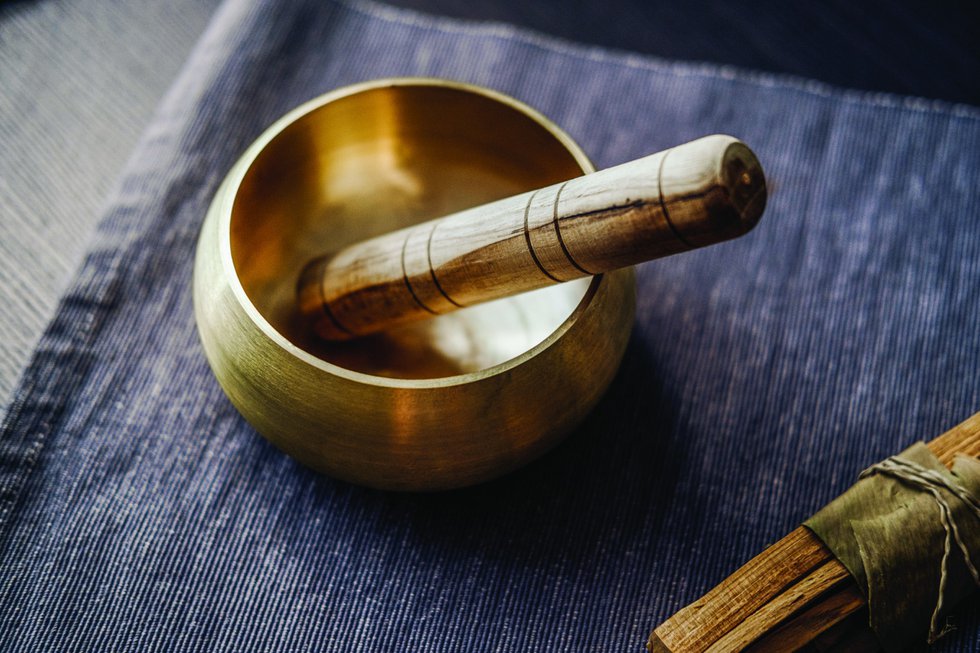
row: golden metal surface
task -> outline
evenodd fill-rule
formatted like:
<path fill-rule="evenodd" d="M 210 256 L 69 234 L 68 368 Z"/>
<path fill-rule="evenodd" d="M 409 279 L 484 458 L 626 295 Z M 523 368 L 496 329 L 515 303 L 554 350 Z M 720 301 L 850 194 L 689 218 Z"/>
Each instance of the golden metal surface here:
<path fill-rule="evenodd" d="M 250 147 L 225 179 L 209 210 L 199 241 L 194 276 L 195 313 L 205 352 L 219 382 L 238 410 L 270 441 L 311 468 L 364 485 L 403 490 L 444 489 L 480 482 L 514 469 L 551 447 L 589 412 L 614 376 L 629 337 L 635 305 L 633 270 L 620 271 L 470 308 L 393 332 L 346 343 L 324 343 L 304 329 L 295 304 L 295 281 L 303 264 L 315 254 L 330 253 L 357 241 L 471 206 L 546 185 L 592 170 L 592 165 L 574 142 L 545 118 L 510 98 L 476 87 L 439 80 L 403 79 L 372 82 L 341 89 L 304 104 L 273 125 Z"/>

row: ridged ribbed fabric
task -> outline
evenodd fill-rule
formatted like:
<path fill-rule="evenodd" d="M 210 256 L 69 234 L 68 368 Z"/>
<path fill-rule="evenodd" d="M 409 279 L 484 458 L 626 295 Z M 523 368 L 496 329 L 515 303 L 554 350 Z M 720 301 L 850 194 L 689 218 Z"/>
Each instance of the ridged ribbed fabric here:
<path fill-rule="evenodd" d="M 137 0 L 78 0 L 71 2 L 42 1 L 0 4 L 0 287 L 0 416 L 4 413 L 15 384 L 65 288 L 83 258 L 88 240 L 105 206 L 106 197 L 160 99 L 177 74 L 216 5 L 216 0 L 181 0 L 165 4 Z"/>
<path fill-rule="evenodd" d="M 703 66 L 677 65 L 564 44 L 502 27 L 475 27 L 366 4 L 268 2 L 224 4 L 145 133 L 80 270 L 35 352 L 0 434 L 0 644 L 3 650 L 520 651 L 640 651 L 650 629 L 845 489 L 865 466 L 954 424 L 980 408 L 980 110 L 832 90 L 820 85 Z M 275 118 L 302 101 L 348 82 L 404 74 L 450 77 L 493 87 L 533 104 L 571 132 L 602 168 L 713 132 L 733 133 L 755 148 L 771 181 L 771 202 L 761 225 L 745 239 L 640 267 L 637 325 L 620 374 L 594 414 L 567 442 L 524 470 L 478 488 L 434 495 L 397 495 L 361 489 L 309 473 L 262 440 L 234 411 L 208 370 L 195 331 L 189 293 L 194 243 L 209 200 L 236 157 Z M 974 604 L 958 610 L 959 629 L 938 650 L 976 651 L 980 621 Z"/>

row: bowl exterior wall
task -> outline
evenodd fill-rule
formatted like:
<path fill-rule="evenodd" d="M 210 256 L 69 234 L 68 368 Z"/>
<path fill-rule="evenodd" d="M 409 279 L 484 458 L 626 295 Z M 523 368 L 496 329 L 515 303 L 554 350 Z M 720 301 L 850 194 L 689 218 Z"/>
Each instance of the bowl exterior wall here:
<path fill-rule="evenodd" d="M 236 189 L 235 183 L 255 155 L 246 153 L 220 188 L 205 219 L 197 249 L 193 284 L 195 316 L 206 356 L 222 388 L 240 413 L 268 440 L 306 466 L 348 481 L 377 488 L 415 491 L 447 489 L 478 483 L 511 471 L 545 452 L 581 422 L 602 396 L 616 372 L 628 342 L 635 311 L 635 282 L 632 268 L 596 277 L 582 303 L 554 336 L 513 361 L 474 373 L 440 379 L 408 381 L 353 373 L 318 360 L 277 334 L 242 293 L 228 248 L 227 231 Z"/>

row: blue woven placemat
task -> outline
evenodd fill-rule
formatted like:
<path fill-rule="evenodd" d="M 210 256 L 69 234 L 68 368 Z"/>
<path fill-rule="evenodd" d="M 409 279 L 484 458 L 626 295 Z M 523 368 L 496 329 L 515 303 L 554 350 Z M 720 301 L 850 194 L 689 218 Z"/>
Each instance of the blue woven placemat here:
<path fill-rule="evenodd" d="M 862 467 L 944 430 L 980 407 L 980 111 L 968 108 L 831 90 L 823 86 L 705 66 L 679 65 L 574 46 L 501 27 L 478 27 L 365 4 L 309 2 L 224 4 L 141 141 L 78 275 L 41 341 L 0 433 L 0 650 L 640 651 L 650 629 L 849 486 Z M 747 239 L 639 267 L 638 317 L 624 366 L 606 398 L 578 432 L 547 457 L 506 478 L 469 490 L 425 496 L 372 492 L 311 474 L 267 444 L 233 410 L 210 373 L 196 337 L 189 289 L 196 232 L 218 183 L 244 148 L 274 119 L 305 99 L 350 82 L 392 75 L 442 76 L 486 85 L 525 100 L 568 129 L 602 168 L 713 132 L 730 132 L 752 145 L 768 171 L 772 192 L 766 219 Z M 960 628 L 940 649 L 975 651 L 980 616 L 970 604 L 957 612 Z"/>

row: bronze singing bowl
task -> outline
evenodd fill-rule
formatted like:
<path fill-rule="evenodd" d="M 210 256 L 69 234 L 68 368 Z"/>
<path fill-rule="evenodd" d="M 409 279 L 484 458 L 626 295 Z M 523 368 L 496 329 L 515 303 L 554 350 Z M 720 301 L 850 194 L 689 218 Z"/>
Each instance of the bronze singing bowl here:
<path fill-rule="evenodd" d="M 546 451 L 583 420 L 611 382 L 625 349 L 635 310 L 633 270 L 618 271 L 474 307 L 380 335 L 342 344 L 318 341 L 298 319 L 294 289 L 300 269 L 310 258 L 366 238 L 492 200 L 552 184 L 594 170 L 586 156 L 570 138 L 540 114 L 511 98 L 474 86 L 440 80 L 392 79 L 353 85 L 316 98 L 286 115 L 261 135 L 230 171 L 210 206 L 199 240 L 194 273 L 194 307 L 204 351 L 220 384 L 236 408 L 269 441 L 308 467 L 352 482 L 384 489 L 435 490 L 474 484 L 508 472 Z"/>

